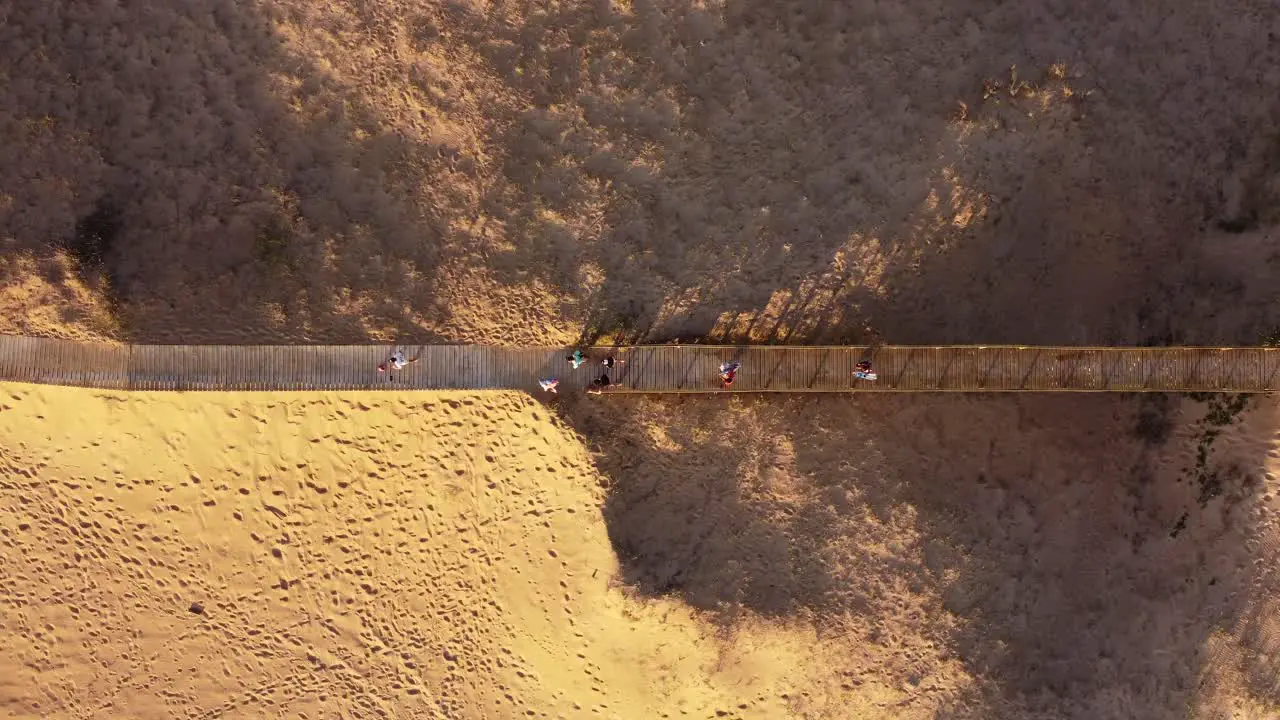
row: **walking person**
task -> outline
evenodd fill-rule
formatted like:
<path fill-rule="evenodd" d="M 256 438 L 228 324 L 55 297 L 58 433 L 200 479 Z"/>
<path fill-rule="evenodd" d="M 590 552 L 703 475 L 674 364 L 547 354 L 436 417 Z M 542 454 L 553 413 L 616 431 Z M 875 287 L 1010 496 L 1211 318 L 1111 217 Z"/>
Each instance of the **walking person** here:
<path fill-rule="evenodd" d="M 872 369 L 872 363 L 868 360 L 863 360 L 856 363 L 854 374 L 855 379 L 870 381 L 874 381 L 878 379 L 878 375 Z"/>
<path fill-rule="evenodd" d="M 603 371 L 596 379 L 595 377 L 587 391 L 590 394 L 600 394 L 612 388 L 622 387 L 622 384 L 614 381 L 609 377 L 607 371 Z"/>
<path fill-rule="evenodd" d="M 722 363 L 719 368 L 720 372 L 720 378 L 722 382 L 722 389 L 729 390 L 736 378 L 736 376 L 741 367 L 741 363 L 736 361 Z"/>
<path fill-rule="evenodd" d="M 575 370 L 582 366 L 586 361 L 586 357 L 581 350 L 575 349 L 571 355 L 566 356 L 566 360 L 570 363 L 571 367 Z"/>
<path fill-rule="evenodd" d="M 610 355 L 601 360 L 601 365 L 607 369 L 612 369 L 617 366 L 627 362 L 624 360 L 617 360 L 614 355 Z"/>
<path fill-rule="evenodd" d="M 550 394 L 558 394 L 558 389 L 559 380 L 556 378 L 546 378 L 538 380 L 538 383 L 541 389 Z"/>
<path fill-rule="evenodd" d="M 411 364 L 418 362 L 419 358 L 407 359 L 402 349 L 396 349 L 387 360 L 377 366 L 378 372 L 386 372 L 402 370 Z M 394 378 L 389 375 L 389 380 Z"/>

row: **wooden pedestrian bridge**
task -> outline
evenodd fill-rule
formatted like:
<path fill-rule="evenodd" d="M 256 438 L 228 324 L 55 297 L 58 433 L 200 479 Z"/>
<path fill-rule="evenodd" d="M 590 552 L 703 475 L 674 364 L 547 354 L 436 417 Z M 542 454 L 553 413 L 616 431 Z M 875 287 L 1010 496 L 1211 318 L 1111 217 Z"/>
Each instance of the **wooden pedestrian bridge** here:
<path fill-rule="evenodd" d="M 661 345 L 584 348 L 590 360 L 577 371 L 570 369 L 565 348 L 517 348 L 439 345 L 399 346 L 414 363 L 400 372 L 380 373 L 376 368 L 395 349 L 388 345 L 318 346 L 246 346 L 122 345 L 0 335 L 0 380 L 109 389 L 152 391 L 228 390 L 233 391 L 324 390 L 467 390 L 507 389 L 537 392 L 539 378 L 559 377 L 561 392 L 582 391 L 601 372 L 600 359 L 612 355 L 625 362 L 610 371 L 614 393 L 721 393 L 717 370 L 723 361 L 741 362 L 734 392 L 1267 392 L 1280 388 L 1280 348 L 1242 347 L 1156 347 L 876 346 L 872 347 Z M 853 379 L 855 363 L 870 359 L 879 378 L 872 383 Z"/>

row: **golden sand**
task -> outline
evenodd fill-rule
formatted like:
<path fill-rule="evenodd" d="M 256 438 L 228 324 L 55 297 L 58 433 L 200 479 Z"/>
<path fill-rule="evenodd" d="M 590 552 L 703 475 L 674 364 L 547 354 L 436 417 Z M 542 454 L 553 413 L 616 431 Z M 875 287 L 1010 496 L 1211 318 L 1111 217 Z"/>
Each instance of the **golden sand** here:
<path fill-rule="evenodd" d="M 1028 419 L 1035 400 L 912 402 L 838 409 L 799 402 L 582 404 L 551 409 L 521 394 L 134 394 L 7 384 L 0 409 L 4 467 L 0 495 L 0 633 L 0 708 L 13 717 L 693 717 L 772 718 L 931 717 L 941 711 L 1015 715 L 1044 709 L 1033 687 L 1058 681 L 1081 713 L 1113 705 L 1269 708 L 1269 692 L 1247 680 L 1273 642 L 1268 573 L 1251 566 L 1273 529 L 1273 476 L 1231 476 L 1207 505 L 1197 508 L 1192 485 L 1173 481 L 1193 427 L 1176 426 L 1167 452 L 1104 434 L 1116 422 L 1106 401 L 1086 400 L 1044 427 Z M 1269 410 L 1221 440 L 1220 461 L 1270 463 L 1276 443 L 1261 435 Z M 1083 451 L 1090 442 L 1145 466 L 1147 489 L 1121 485 Z M 1017 434 L 1039 450 L 945 451 L 993 430 Z M 1170 663 L 1152 688 L 1137 682 L 1151 662 Z M 904 485 L 912 471 L 935 472 L 937 484 Z M 1193 514 L 1178 539 L 1165 532 L 1188 507 Z M 950 453 L 952 468 L 906 462 Z M 876 425 L 868 413 L 888 409 L 897 420 Z M 1195 676 L 1206 680 L 1200 691 L 1177 687 Z"/>

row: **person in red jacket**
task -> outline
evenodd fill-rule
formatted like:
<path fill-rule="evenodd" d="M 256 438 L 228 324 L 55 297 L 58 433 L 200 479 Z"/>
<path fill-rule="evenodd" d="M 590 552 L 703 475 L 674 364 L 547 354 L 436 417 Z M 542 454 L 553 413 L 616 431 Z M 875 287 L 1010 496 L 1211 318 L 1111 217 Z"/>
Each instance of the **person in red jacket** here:
<path fill-rule="evenodd" d="M 722 389 L 730 389 L 736 378 L 737 373 L 741 367 L 741 363 L 735 361 L 720 364 L 720 378 L 722 382 Z"/>
<path fill-rule="evenodd" d="M 872 369 L 872 363 L 868 360 L 862 360 L 857 363 L 855 367 L 854 375 L 855 379 L 873 381 L 878 380 L 878 376 Z"/>

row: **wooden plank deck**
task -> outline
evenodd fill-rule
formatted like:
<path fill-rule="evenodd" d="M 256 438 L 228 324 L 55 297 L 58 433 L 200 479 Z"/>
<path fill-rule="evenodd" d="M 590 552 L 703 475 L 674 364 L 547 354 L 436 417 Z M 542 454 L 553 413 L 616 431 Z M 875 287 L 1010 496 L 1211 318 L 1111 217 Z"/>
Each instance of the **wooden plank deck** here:
<path fill-rule="evenodd" d="M 1280 389 L 1280 349 L 1246 347 L 1112 348 L 979 346 L 913 347 L 908 346 L 842 347 L 668 345 L 587 349 L 592 361 L 575 372 L 567 365 L 564 348 L 501 348 L 477 346 L 401 346 L 408 357 L 420 360 L 400 372 L 380 373 L 375 369 L 394 349 L 390 346 L 226 346 L 112 345 L 0 335 L 0 380 L 128 390 L 294 390 L 507 389 L 537 391 L 538 378 L 558 376 L 562 391 L 581 391 L 603 370 L 597 361 L 611 354 L 626 362 L 610 371 L 615 393 L 721 393 L 717 367 L 725 361 L 742 362 L 734 392 L 1267 392 Z M 868 358 L 880 378 L 874 382 L 857 381 L 851 376 L 856 362 Z"/>

